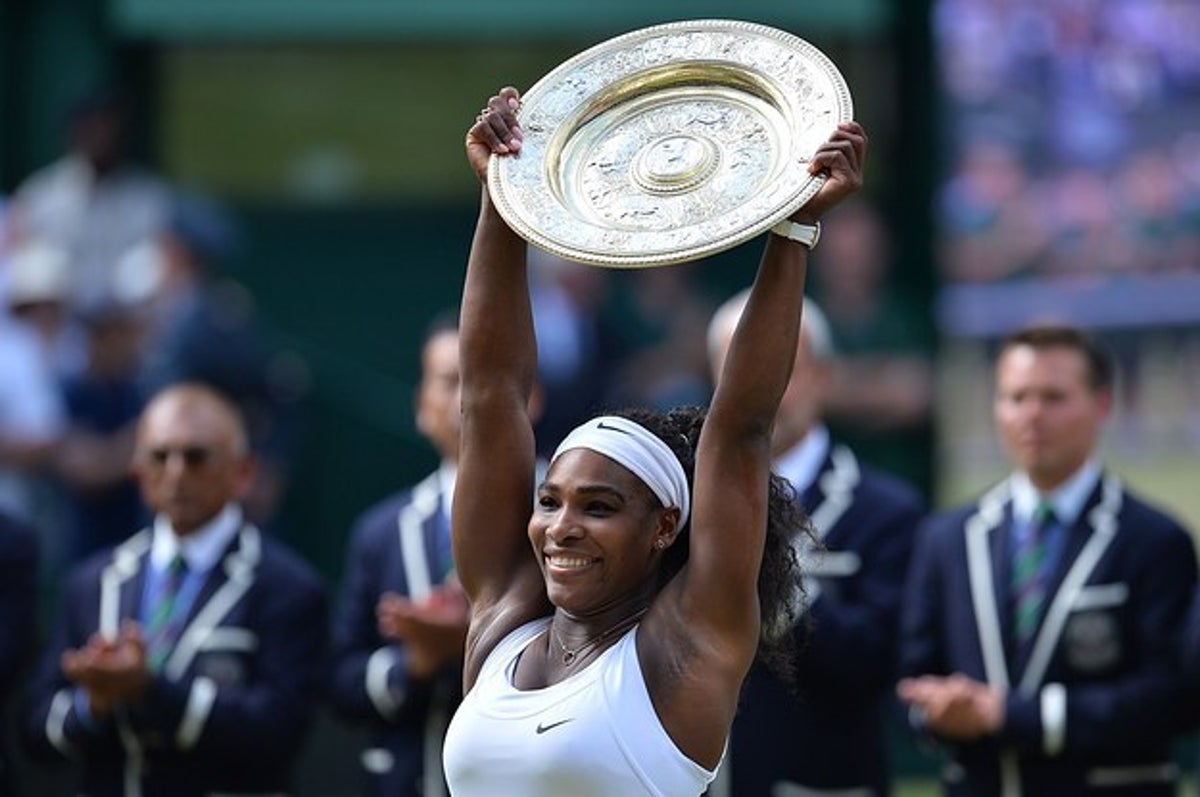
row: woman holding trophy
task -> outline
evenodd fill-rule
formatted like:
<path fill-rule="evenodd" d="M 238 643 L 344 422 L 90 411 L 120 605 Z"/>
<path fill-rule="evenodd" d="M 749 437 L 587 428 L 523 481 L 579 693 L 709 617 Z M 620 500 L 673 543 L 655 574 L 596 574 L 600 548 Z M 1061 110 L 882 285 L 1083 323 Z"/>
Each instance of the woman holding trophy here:
<path fill-rule="evenodd" d="M 490 99 L 466 135 L 467 159 L 485 187 L 465 279 L 461 316 L 462 446 L 452 521 L 457 572 L 472 604 L 464 671 L 464 701 L 451 724 L 443 760 L 454 795 L 698 795 L 704 791 L 722 760 L 741 685 L 753 661 L 784 641 L 797 611 L 797 564 L 789 541 L 807 525 L 769 465 L 771 427 L 792 367 L 799 328 L 807 259 L 822 214 L 861 188 L 867 138 L 857 122 L 840 122 L 808 162 L 808 173 L 824 177 L 820 190 L 769 235 L 750 298 L 707 413 L 691 407 L 664 414 L 637 410 L 594 418 L 573 430 L 557 448 L 542 484 L 534 485 L 535 446 L 527 407 L 536 369 L 536 347 L 526 278 L 525 241 L 503 218 L 487 188 L 490 158 L 520 158 L 525 134 L 518 121 L 520 96 L 506 87 Z"/>

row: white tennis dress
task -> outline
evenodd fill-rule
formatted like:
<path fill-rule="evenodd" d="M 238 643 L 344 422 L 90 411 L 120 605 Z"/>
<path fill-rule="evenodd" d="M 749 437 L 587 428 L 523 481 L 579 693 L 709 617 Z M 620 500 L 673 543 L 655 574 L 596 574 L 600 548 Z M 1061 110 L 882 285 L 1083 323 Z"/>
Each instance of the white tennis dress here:
<path fill-rule="evenodd" d="M 550 625 L 547 617 L 517 628 L 496 646 L 484 663 L 476 683 L 458 708 L 446 736 L 443 760 L 451 795 L 464 797 L 695 797 L 703 792 L 715 775 L 680 752 L 663 728 L 652 705 L 639 664 L 636 647 L 636 626 L 585 668 L 562 681 L 542 689 L 519 690 L 512 684 L 516 663 L 522 650 Z"/>

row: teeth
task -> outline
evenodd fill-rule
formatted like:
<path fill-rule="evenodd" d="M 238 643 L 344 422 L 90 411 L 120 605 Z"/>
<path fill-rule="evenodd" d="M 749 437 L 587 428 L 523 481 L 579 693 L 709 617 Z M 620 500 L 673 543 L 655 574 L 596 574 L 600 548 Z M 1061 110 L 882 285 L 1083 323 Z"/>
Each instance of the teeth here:
<path fill-rule="evenodd" d="M 592 560 L 590 558 L 580 557 L 558 556 L 552 556 L 547 559 L 552 566 L 564 568 L 581 568 L 591 564 Z"/>

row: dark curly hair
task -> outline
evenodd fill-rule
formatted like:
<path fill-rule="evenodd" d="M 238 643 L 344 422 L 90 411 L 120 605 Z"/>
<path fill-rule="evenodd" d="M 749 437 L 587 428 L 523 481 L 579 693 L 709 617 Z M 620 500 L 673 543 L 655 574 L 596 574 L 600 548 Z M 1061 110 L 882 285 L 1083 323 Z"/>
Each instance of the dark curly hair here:
<path fill-rule="evenodd" d="M 796 688 L 796 665 L 802 636 L 792 632 L 801 615 L 804 591 L 800 563 L 793 543 L 800 536 L 813 537 L 812 527 L 790 483 L 772 472 L 769 487 L 767 529 L 763 557 L 758 580 L 758 594 L 761 610 L 761 624 L 756 661 L 772 671 L 787 685 Z M 655 434 L 669 446 L 682 464 L 690 490 L 693 486 L 696 448 L 707 410 L 696 406 L 683 406 L 665 413 L 642 408 L 616 410 L 613 414 L 636 422 Z M 690 521 L 680 531 L 675 543 L 665 551 L 658 586 L 659 590 L 682 569 L 690 554 Z"/>

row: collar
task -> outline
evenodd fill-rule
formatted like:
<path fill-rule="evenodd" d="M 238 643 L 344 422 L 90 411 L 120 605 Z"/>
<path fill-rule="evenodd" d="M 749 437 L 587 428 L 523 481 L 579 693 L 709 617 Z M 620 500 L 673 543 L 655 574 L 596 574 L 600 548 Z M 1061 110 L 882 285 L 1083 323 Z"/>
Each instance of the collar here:
<path fill-rule="evenodd" d="M 457 473 L 457 465 L 453 462 L 443 460 L 437 472 L 442 507 L 447 517 L 451 515 L 453 493 L 455 488 Z"/>
<path fill-rule="evenodd" d="M 1050 503 L 1056 517 L 1063 526 L 1070 527 L 1075 523 L 1100 479 L 1101 467 L 1095 460 L 1089 458 L 1079 470 L 1058 488 L 1046 495 L 1041 495 L 1023 472 L 1015 473 L 1012 478 L 1013 515 L 1015 520 L 1022 522 L 1029 522 L 1039 501 L 1044 500 Z"/>
<path fill-rule="evenodd" d="M 802 493 L 815 482 L 827 457 L 830 447 L 830 436 L 827 428 L 823 425 L 816 425 L 808 431 L 804 437 L 791 448 L 775 459 L 774 470 L 789 481 L 798 494 Z"/>
<path fill-rule="evenodd" d="M 153 526 L 153 536 L 150 558 L 154 568 L 165 568 L 177 552 L 181 554 L 190 572 L 206 572 L 215 567 L 226 549 L 243 525 L 243 514 L 239 505 L 230 502 L 213 519 L 187 536 L 181 538 L 175 532 L 169 520 L 161 515 L 156 516 Z"/>

